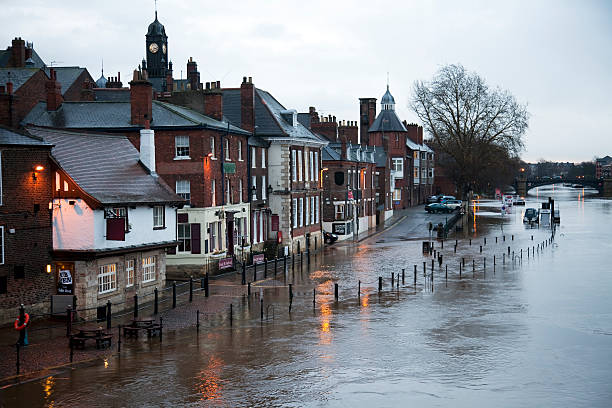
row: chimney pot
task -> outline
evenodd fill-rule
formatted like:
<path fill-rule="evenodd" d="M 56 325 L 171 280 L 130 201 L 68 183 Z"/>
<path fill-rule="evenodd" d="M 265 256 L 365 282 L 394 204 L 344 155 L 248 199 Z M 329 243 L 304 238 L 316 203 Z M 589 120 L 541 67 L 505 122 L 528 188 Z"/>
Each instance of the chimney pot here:
<path fill-rule="evenodd" d="M 252 83 L 252 77 L 249 76 L 248 78 L 248 82 L 251 83 Z"/>
<path fill-rule="evenodd" d="M 243 83 L 246 83 L 247 81 L 247 77 L 245 77 L 247 76 L 243 77 Z"/>
<path fill-rule="evenodd" d="M 220 89 L 221 88 L 220 83 L 220 81 L 217 81 L 216 84 L 217 89 Z"/>

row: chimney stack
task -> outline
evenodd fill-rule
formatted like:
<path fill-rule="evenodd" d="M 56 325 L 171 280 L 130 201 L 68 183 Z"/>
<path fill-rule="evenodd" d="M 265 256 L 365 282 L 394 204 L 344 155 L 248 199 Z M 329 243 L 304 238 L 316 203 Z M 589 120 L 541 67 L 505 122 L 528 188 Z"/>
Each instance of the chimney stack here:
<path fill-rule="evenodd" d="M 25 41 L 20 38 L 21 37 L 17 37 L 12 40 L 10 60 L 9 65 L 10 67 L 21 68 L 25 66 L 25 62 L 26 58 L 25 57 L 26 53 L 25 48 Z"/>
<path fill-rule="evenodd" d="M 250 132 L 254 132 L 255 126 L 255 117 L 254 108 L 255 104 L 254 87 L 252 83 L 251 76 L 247 82 L 247 77 L 243 77 L 243 81 L 240 88 L 241 100 L 241 128 Z"/>
<path fill-rule="evenodd" d="M 152 120 L 152 99 L 153 95 L 152 90 L 152 85 L 148 80 L 147 72 L 142 70 L 134 70 L 133 75 L 133 80 L 129 82 L 130 86 L 131 121 L 131 124 L 143 126 Z"/>
<path fill-rule="evenodd" d="M 49 73 L 50 79 L 45 82 L 46 93 L 47 111 L 56 111 L 60 107 L 63 102 L 63 99 L 61 91 L 61 84 L 57 80 L 55 69 L 51 68 Z"/>
<path fill-rule="evenodd" d="M 13 93 L 13 85 L 11 82 L 7 82 L 5 87 L 4 85 L 0 85 L 0 124 L 9 127 L 17 127 L 19 124 L 15 107 L 15 103 L 17 98 Z"/>
<path fill-rule="evenodd" d="M 214 119 L 221 121 L 223 117 L 223 96 L 220 87 L 220 81 L 208 83 L 206 83 L 206 89 L 204 93 L 204 114 Z"/>
<path fill-rule="evenodd" d="M 149 129 L 149 122 L 147 119 L 144 124 L 145 128 L 140 130 L 140 161 L 152 175 L 156 173 L 155 162 L 155 142 L 154 131 L 151 129 Z"/>
<path fill-rule="evenodd" d="M 369 140 L 368 131 L 370 127 L 373 123 L 376 117 L 376 98 L 359 98 L 360 106 L 360 132 L 359 130 L 360 140 L 361 144 L 365 145 L 369 145 Z"/>
<path fill-rule="evenodd" d="M 93 101 L 96 99 L 94 98 L 93 83 L 87 79 L 83 82 L 83 86 L 81 92 L 80 100 L 83 101 Z"/>
<path fill-rule="evenodd" d="M 173 78 L 173 74 L 172 63 L 170 60 L 168 69 L 166 72 L 166 89 L 164 89 L 168 92 L 172 92 L 174 91 Z"/>

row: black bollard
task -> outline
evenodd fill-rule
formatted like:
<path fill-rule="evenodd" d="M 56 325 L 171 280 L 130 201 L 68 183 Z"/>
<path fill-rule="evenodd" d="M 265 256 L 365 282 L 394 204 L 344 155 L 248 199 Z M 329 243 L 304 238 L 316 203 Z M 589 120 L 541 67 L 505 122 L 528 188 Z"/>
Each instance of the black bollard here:
<path fill-rule="evenodd" d="M 250 299 L 251 293 L 251 282 L 248 282 L 247 291 L 247 295 Z"/>
<path fill-rule="evenodd" d="M 435 267 L 434 260 L 433 258 L 431 261 L 431 265 L 432 275 L 434 271 L 434 265 Z"/>
<path fill-rule="evenodd" d="M 261 321 L 263 321 L 264 315 L 264 307 L 263 298 L 261 298 L 260 301 L 260 315 Z"/>
<path fill-rule="evenodd" d="M 358 284 L 358 298 L 360 297 L 361 289 L 361 282 L 359 279 Z"/>
<path fill-rule="evenodd" d="M 117 351 L 120 352 L 121 350 L 121 338 L 122 326 L 120 323 L 118 326 L 118 345 L 117 343 L 118 348 Z"/>
<path fill-rule="evenodd" d="M 473 262 L 473 274 L 475 274 L 475 260 L 473 260 L 472 264 Z"/>
<path fill-rule="evenodd" d="M 441 268 L 443 261 L 443 256 L 441 253 L 438 257 L 439 268 L 440 266 Z"/>
<path fill-rule="evenodd" d="M 339 298 L 338 287 L 338 283 L 334 283 L 334 294 L 335 300 L 337 303 Z"/>
<path fill-rule="evenodd" d="M 136 293 L 134 296 L 134 312 L 133 314 L 135 319 L 138 318 L 138 313 L 139 309 L 138 304 L 138 296 Z"/>
<path fill-rule="evenodd" d="M 242 265 L 242 270 L 241 283 L 242 285 L 246 285 L 246 263 L 243 262 Z"/>
<path fill-rule="evenodd" d="M 192 302 L 193 300 L 193 281 L 192 277 L 190 277 L 189 282 L 189 302 Z"/>
<path fill-rule="evenodd" d="M 505 264 L 505 253 L 503 253 L 502 256 L 503 257 L 502 260 L 502 264 Z"/>
<path fill-rule="evenodd" d="M 493 256 L 494 266 L 496 265 L 496 256 L 495 255 Z"/>
<path fill-rule="evenodd" d="M 495 242 L 497 245 L 498 241 L 498 237 L 495 237 Z"/>
<path fill-rule="evenodd" d="M 523 254 L 522 253 L 523 251 L 521 247 L 520 252 L 520 257 L 522 260 Z"/>
<path fill-rule="evenodd" d="M 200 317 L 199 319 L 200 313 L 199 308 L 196 312 L 196 326 L 197 332 L 199 332 L 200 322 Z"/>
<path fill-rule="evenodd" d="M 423 271 L 425 277 L 426 274 L 426 262 L 423 262 Z"/>
<path fill-rule="evenodd" d="M 109 299 L 107 302 L 106 321 L 107 325 L 107 329 L 111 329 L 111 311 L 112 313 L 111 307 L 111 303 Z"/>
<path fill-rule="evenodd" d="M 511 247 L 509 246 L 508 246 L 508 257 L 510 254 Z"/>
<path fill-rule="evenodd" d="M 484 244 L 486 247 L 486 237 L 484 237 Z"/>
<path fill-rule="evenodd" d="M 470 247 L 472 244 L 472 240 L 470 237 L 469 242 Z"/>
<path fill-rule="evenodd" d="M 230 303 L 230 307 L 229 316 L 230 326 L 234 325 L 233 324 L 233 305 L 234 304 Z"/>
<path fill-rule="evenodd" d="M 533 242 L 533 235 L 531 235 L 531 239 Z"/>
<path fill-rule="evenodd" d="M 394 274 L 392 271 L 391 276 L 391 287 L 393 288 L 395 285 Z"/>
<path fill-rule="evenodd" d="M 154 290 L 154 315 L 157 315 L 158 313 L 158 291 L 157 286 Z"/>
<path fill-rule="evenodd" d="M 406 284 L 405 283 L 405 268 L 402 268 L 402 285 Z"/>
<path fill-rule="evenodd" d="M 480 246 L 480 253 L 482 253 L 482 246 Z"/>
<path fill-rule="evenodd" d="M 448 265 L 445 265 L 445 278 L 447 281 L 448 277 Z"/>
<path fill-rule="evenodd" d="M 268 265 L 268 260 L 266 259 L 264 259 L 264 279 L 267 279 Z"/>
<path fill-rule="evenodd" d="M 382 277 L 379 277 L 379 281 L 378 288 L 379 294 L 382 290 Z"/>
<path fill-rule="evenodd" d="M 162 342 L 163 338 L 163 319 L 164 318 L 160 317 L 160 326 L 159 335 L 160 343 Z"/>
<path fill-rule="evenodd" d="M 457 251 L 457 245 L 455 245 L 454 248 L 454 253 L 458 252 Z"/>
<path fill-rule="evenodd" d="M 275 255 L 274 262 L 274 275 L 276 278 L 277 272 L 277 258 Z"/>
<path fill-rule="evenodd" d="M 173 282 L 172 287 L 173 297 L 172 304 L 172 308 L 176 308 L 176 282 Z"/>
<path fill-rule="evenodd" d="M 293 300 L 293 293 L 292 286 L 294 286 L 290 283 L 288 286 L 288 291 L 290 301 L 292 298 Z"/>
<path fill-rule="evenodd" d="M 20 345 L 18 341 L 15 345 L 16 347 L 16 374 L 19 375 L 20 373 Z M 70 341 L 70 362 L 72 362 L 72 353 L 73 355 L 72 348 L 72 341 Z"/>
<path fill-rule="evenodd" d="M 315 308 L 316 302 L 316 288 L 313 288 L 313 309 Z"/>
<path fill-rule="evenodd" d="M 257 280 L 257 263 L 253 263 L 253 282 L 256 282 Z"/>
<path fill-rule="evenodd" d="M 503 235 L 503 242 L 505 242 L 505 235 Z"/>
<path fill-rule="evenodd" d="M 70 305 L 68 305 L 66 309 L 66 323 L 67 331 L 66 336 L 69 337 L 71 333 L 72 321 L 72 306 Z"/>
<path fill-rule="evenodd" d="M 209 280 L 208 273 L 206 273 L 204 277 L 204 283 L 205 283 L 204 287 L 205 293 L 205 297 L 209 297 Z"/>
<path fill-rule="evenodd" d="M 417 267 L 418 266 L 414 265 L 414 286 L 416 289 L 417 279 Z"/>
<path fill-rule="evenodd" d="M 462 265 L 460 262 L 459 267 L 459 279 L 463 278 L 462 277 Z"/>
<path fill-rule="evenodd" d="M 465 266 L 465 258 L 462 257 L 462 264 L 464 268 Z"/>
<path fill-rule="evenodd" d="M 512 237 L 511 235 L 512 238 L 512 242 L 514 239 L 514 235 L 512 233 Z"/>

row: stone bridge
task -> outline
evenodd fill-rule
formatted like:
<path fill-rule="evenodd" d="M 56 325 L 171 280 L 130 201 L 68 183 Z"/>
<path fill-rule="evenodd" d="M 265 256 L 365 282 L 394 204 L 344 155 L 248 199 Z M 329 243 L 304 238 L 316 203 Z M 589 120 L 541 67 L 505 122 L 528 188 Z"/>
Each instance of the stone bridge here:
<path fill-rule="evenodd" d="M 519 196 L 526 196 L 528 191 L 533 188 L 548 185 L 563 183 L 577 184 L 598 190 L 599 194 L 606 197 L 612 197 L 612 178 L 590 179 L 575 178 L 567 179 L 553 179 L 531 178 L 518 176 L 515 180 L 514 186 Z"/>

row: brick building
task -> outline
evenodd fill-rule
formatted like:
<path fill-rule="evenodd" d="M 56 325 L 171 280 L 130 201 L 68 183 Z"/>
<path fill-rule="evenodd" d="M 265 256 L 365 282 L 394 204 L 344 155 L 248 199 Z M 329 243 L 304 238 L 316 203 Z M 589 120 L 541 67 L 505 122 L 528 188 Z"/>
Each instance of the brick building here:
<path fill-rule="evenodd" d="M 52 145 L 40 139 L 23 132 L 0 127 L 0 325 L 9 322 L 18 317 L 18 306 L 23 303 L 29 313 L 45 313 L 49 311 L 50 296 L 54 290 L 54 276 L 50 273 L 52 238 L 51 216 L 48 206 L 52 199 L 52 185 L 50 152 Z"/>
<path fill-rule="evenodd" d="M 176 246 L 176 208 L 184 205 L 184 200 L 175 194 L 155 173 L 154 130 L 141 129 L 140 153 L 125 136 L 33 127 L 27 127 L 28 132 L 52 144 L 53 164 L 49 170 L 46 181 L 53 191 L 53 198 L 50 205 L 53 227 L 53 268 L 56 285 L 53 306 L 76 303 L 77 309 L 91 309 L 80 316 L 87 318 L 104 315 L 107 301 L 112 301 L 114 312 L 130 307 L 134 295 L 152 295 L 154 288 L 164 288 L 166 275 L 166 250 Z M 64 306 L 53 312 L 64 312 Z"/>
<path fill-rule="evenodd" d="M 152 86 L 145 71 L 135 71 L 130 86 L 130 102 L 96 101 L 75 103 L 63 101 L 54 111 L 44 102 L 39 102 L 24 120 L 24 124 L 51 127 L 61 123 L 63 128 L 106 132 L 127 136 L 134 146 L 140 148 L 140 130 L 149 125 L 155 132 L 156 172 L 177 194 L 188 200 L 188 205 L 178 212 L 177 236 L 179 243 L 176 254 L 168 254 L 168 273 L 193 273 L 216 269 L 216 260 L 234 254 L 234 245 L 240 243 L 243 236 L 248 237 L 248 225 L 249 205 L 247 199 L 247 139 L 250 133 L 222 120 L 222 94 L 215 86 L 203 94 L 207 104 L 207 116 L 188 108 L 160 101 L 154 101 Z M 57 87 L 50 86 L 48 90 L 57 96 Z M 53 94 L 47 98 L 54 100 Z"/>

